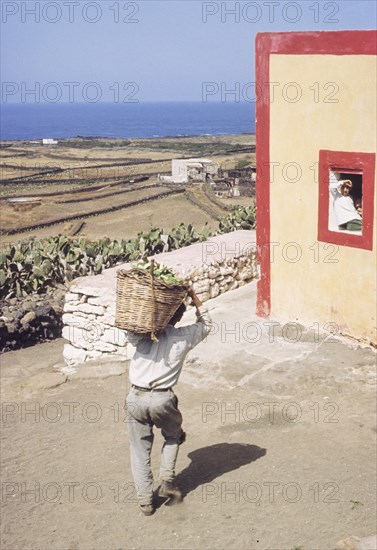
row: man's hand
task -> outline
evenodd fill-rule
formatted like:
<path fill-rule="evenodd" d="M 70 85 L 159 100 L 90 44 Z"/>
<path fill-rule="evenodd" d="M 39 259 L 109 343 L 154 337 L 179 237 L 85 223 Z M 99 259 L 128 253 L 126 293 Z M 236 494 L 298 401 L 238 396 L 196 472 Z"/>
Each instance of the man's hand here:
<path fill-rule="evenodd" d="M 202 305 L 202 303 L 196 294 L 193 288 L 194 287 L 189 287 L 188 292 L 188 296 L 190 296 L 195 307 L 198 308 Z"/>

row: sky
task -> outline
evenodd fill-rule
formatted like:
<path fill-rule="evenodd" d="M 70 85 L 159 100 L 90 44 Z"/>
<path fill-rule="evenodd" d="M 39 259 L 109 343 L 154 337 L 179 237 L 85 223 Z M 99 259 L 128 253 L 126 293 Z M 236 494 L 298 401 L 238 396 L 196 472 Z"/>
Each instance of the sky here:
<path fill-rule="evenodd" d="M 285 31 L 375 29 L 376 25 L 376 4 L 374 0 L 251 1 L 145 0 L 132 2 L 109 0 L 90 1 L 85 0 L 33 1 L 1 0 L 1 57 L 2 103 L 24 103 L 38 99 L 42 102 L 57 103 L 111 101 L 123 102 L 142 101 L 202 101 L 203 93 L 211 101 L 221 101 L 221 90 L 243 88 L 254 81 L 254 46 L 256 33 Z"/>

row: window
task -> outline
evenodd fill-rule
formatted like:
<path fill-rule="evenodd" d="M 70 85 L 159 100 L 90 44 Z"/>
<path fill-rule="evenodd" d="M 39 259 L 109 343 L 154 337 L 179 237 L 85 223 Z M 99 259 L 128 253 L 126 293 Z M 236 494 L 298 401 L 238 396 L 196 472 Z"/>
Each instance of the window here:
<path fill-rule="evenodd" d="M 374 200 L 375 170 L 375 153 L 354 153 L 330 151 L 320 151 L 319 168 L 318 240 L 336 244 L 372 250 L 373 246 L 373 222 Z"/>
<path fill-rule="evenodd" d="M 329 169 L 329 206 L 328 227 L 329 231 L 345 232 L 356 235 L 362 235 L 362 173 L 347 173 Z"/>

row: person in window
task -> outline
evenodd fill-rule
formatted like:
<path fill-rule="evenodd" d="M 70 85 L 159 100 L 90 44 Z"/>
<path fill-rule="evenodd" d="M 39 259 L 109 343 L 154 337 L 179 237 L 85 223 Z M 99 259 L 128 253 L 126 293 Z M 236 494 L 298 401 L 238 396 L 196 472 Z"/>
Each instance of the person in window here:
<path fill-rule="evenodd" d="M 330 191 L 334 198 L 334 202 L 333 205 L 338 226 L 340 230 L 357 231 L 362 230 L 362 217 L 356 208 L 352 197 L 350 194 L 353 186 L 351 180 L 342 180 L 338 181 L 330 182 Z"/>
<path fill-rule="evenodd" d="M 360 215 L 361 217 L 362 215 L 362 203 L 361 199 L 358 199 L 354 201 L 355 205 L 355 207 L 357 211 Z"/>

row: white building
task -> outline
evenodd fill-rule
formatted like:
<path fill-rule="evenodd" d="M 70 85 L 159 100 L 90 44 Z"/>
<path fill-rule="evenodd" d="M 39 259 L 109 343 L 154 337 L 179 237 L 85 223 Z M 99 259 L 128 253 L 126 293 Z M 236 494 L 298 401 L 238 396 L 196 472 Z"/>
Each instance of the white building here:
<path fill-rule="evenodd" d="M 55 140 L 50 138 L 43 138 L 42 140 L 42 144 L 45 145 L 57 145 L 58 143 L 59 142 Z"/>
<path fill-rule="evenodd" d="M 161 176 L 159 177 L 161 181 L 176 183 L 181 183 L 204 182 L 211 181 L 213 176 L 217 174 L 219 167 L 216 163 L 208 159 L 198 158 L 194 158 L 190 159 L 172 159 L 172 176 Z"/>

